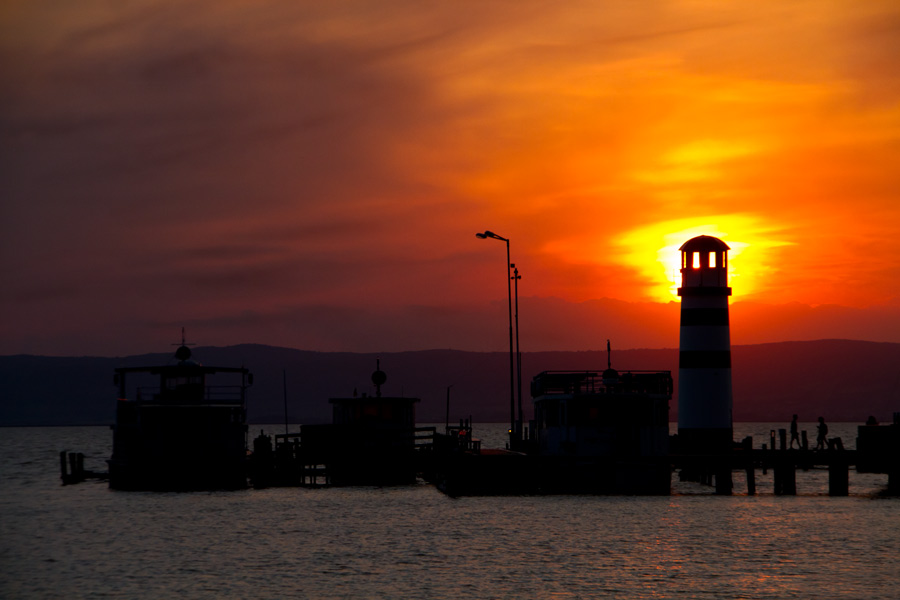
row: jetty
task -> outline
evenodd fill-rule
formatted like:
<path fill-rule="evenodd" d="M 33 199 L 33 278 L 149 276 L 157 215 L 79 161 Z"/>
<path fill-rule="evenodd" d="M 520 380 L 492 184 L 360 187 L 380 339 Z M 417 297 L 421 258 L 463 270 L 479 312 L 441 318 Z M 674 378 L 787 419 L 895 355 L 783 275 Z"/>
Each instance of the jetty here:
<path fill-rule="evenodd" d="M 845 449 L 841 437 L 828 438 L 826 449 L 809 449 L 806 434 L 799 449 L 788 447 L 786 429 L 772 430 L 767 442 L 755 449 L 752 437 L 747 437 L 726 453 L 672 453 L 671 464 L 683 480 L 690 480 L 709 485 L 720 495 L 731 495 L 734 473 L 743 474 L 746 480 L 747 494 L 753 495 L 757 493 L 756 471 L 773 472 L 773 493 L 777 495 L 794 495 L 798 493 L 797 470 L 828 469 L 828 494 L 832 496 L 847 496 L 849 492 L 849 472 L 853 467 L 857 472 L 884 474 L 888 476 L 886 495 L 900 495 L 900 412 L 896 412 L 890 425 L 859 425 L 855 450 Z"/>

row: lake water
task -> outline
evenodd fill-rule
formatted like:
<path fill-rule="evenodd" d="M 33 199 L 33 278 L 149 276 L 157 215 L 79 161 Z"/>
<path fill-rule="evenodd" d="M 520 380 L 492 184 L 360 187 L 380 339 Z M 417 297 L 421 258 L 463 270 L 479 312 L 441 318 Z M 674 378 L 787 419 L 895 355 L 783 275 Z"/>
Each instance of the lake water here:
<path fill-rule="evenodd" d="M 827 497 L 827 470 L 797 472 L 798 496 L 774 496 L 771 475 L 757 474 L 758 495 L 746 496 L 742 474 L 735 472 L 735 496 L 718 498 L 705 487 L 673 481 L 672 497 L 596 497 L 592 496 L 448 498 L 427 484 L 393 488 L 272 489 L 206 493 L 154 493 L 109 491 L 104 481 L 61 487 L 58 469 L 59 450 L 84 451 L 87 469 L 103 470 L 111 449 L 111 432 L 106 427 L 0 428 L 0 598 L 643 598 L 809 598 L 900 599 L 900 499 L 879 497 L 887 476 L 850 473 L 850 497 Z M 752 433 L 756 445 L 768 440 L 769 424 L 735 424 L 735 439 Z M 475 426 L 487 446 L 503 446 L 504 425 Z M 831 424 L 831 431 L 852 448 L 856 425 Z"/>

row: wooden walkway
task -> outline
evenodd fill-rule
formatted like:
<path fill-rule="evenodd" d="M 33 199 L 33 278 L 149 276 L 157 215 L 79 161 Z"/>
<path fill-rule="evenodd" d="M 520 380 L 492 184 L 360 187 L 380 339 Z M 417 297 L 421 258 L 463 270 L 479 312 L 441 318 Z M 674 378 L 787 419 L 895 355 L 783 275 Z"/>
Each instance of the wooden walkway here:
<path fill-rule="evenodd" d="M 774 491 L 775 495 L 793 495 L 797 493 L 796 470 L 827 469 L 829 474 L 829 496 L 846 496 L 849 492 L 849 470 L 869 458 L 855 450 L 834 449 L 821 451 L 801 450 L 740 449 L 728 454 L 714 455 L 671 455 L 672 467 L 681 473 L 682 478 L 715 486 L 717 494 L 727 495 L 731 494 L 734 472 L 743 472 L 746 476 L 748 495 L 756 494 L 756 471 L 761 469 L 764 474 L 773 470 Z M 887 473 L 888 477 L 888 494 L 900 494 L 900 469 L 895 465 L 892 469 L 860 471 L 865 472 Z"/>

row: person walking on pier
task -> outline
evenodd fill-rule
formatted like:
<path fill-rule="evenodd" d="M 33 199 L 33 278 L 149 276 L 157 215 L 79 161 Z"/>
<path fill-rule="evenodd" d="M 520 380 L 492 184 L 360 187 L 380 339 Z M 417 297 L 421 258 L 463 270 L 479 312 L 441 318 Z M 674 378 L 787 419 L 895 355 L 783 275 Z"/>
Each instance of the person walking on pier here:
<path fill-rule="evenodd" d="M 802 449 L 802 445 L 800 441 L 798 427 L 798 415 L 794 413 L 790 426 L 790 433 L 791 435 L 789 448 L 793 449 L 793 445 L 796 440 L 798 448 Z"/>
<path fill-rule="evenodd" d="M 818 421 L 819 423 L 817 427 L 818 432 L 817 435 L 817 443 L 816 450 L 823 450 L 827 448 L 827 441 L 828 427 L 825 422 L 823 417 L 819 416 Z"/>

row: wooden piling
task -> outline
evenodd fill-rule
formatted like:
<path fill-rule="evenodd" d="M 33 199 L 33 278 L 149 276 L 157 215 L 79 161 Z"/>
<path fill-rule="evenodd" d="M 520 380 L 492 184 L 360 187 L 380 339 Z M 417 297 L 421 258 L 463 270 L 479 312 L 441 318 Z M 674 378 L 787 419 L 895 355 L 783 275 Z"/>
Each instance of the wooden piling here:
<path fill-rule="evenodd" d="M 849 467 L 847 461 L 839 460 L 832 460 L 829 466 L 829 496 L 847 496 L 849 492 Z"/>
<path fill-rule="evenodd" d="M 898 466 L 894 466 L 888 473 L 888 483 L 886 491 L 888 495 L 900 496 L 900 469 Z"/>
<path fill-rule="evenodd" d="M 792 461 L 781 459 L 774 466 L 774 493 L 777 495 L 796 495 L 796 475 L 795 466 Z"/>
<path fill-rule="evenodd" d="M 731 495 L 733 489 L 732 472 L 729 463 L 725 462 L 717 466 L 715 477 L 716 495 Z"/>
<path fill-rule="evenodd" d="M 783 468 L 785 473 L 784 478 L 784 495 L 796 495 L 797 491 L 796 484 L 796 470 L 793 462 L 786 462 Z"/>
<path fill-rule="evenodd" d="M 755 465 L 752 458 L 753 446 L 753 436 L 746 436 L 741 443 L 742 452 L 748 457 L 744 464 L 745 476 L 746 474 L 747 491 L 748 495 L 755 495 L 756 491 L 755 478 Z"/>
<path fill-rule="evenodd" d="M 71 474 L 73 479 L 77 479 L 78 471 L 77 454 L 73 452 L 68 454 L 69 465 Z"/>

